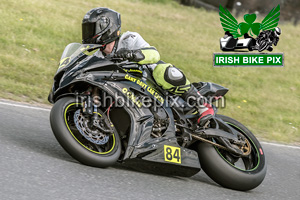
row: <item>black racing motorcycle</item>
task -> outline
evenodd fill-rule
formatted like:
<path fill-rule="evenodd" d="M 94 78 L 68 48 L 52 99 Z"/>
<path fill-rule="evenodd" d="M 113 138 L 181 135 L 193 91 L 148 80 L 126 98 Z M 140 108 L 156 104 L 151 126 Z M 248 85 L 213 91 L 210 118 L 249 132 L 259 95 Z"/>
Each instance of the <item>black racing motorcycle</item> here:
<path fill-rule="evenodd" d="M 227 116 L 217 114 L 203 127 L 199 127 L 196 122 L 199 117 L 199 113 L 178 96 L 169 93 L 158 86 L 152 76 L 151 67 L 126 61 L 115 60 L 111 58 L 98 57 L 95 53 L 102 46 L 98 45 L 84 45 L 77 43 L 71 43 L 65 49 L 62 55 L 59 67 L 55 75 L 53 85 L 48 98 L 49 102 L 54 104 L 50 116 L 51 128 L 56 138 L 60 144 L 73 158 L 86 165 L 98 167 L 107 167 L 119 162 L 140 169 L 159 172 L 167 175 L 189 177 L 199 172 L 201 168 L 217 183 L 228 188 L 245 191 L 257 187 L 263 180 L 266 174 L 266 164 L 265 155 L 260 144 L 253 134 L 243 125 L 237 121 Z M 199 82 L 201 83 L 193 83 L 203 96 L 209 99 L 216 99 L 226 94 L 228 89 L 216 84 Z M 218 109 L 214 106 L 215 112 Z"/>

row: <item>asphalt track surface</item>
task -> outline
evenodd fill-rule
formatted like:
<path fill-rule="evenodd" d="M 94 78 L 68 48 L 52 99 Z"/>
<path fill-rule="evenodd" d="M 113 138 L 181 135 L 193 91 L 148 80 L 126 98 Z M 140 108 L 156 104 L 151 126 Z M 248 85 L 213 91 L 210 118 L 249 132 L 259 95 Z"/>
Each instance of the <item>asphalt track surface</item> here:
<path fill-rule="evenodd" d="M 49 109 L 27 106 L 23 104 L 17 104 L 1 100 L 0 107 L 0 199 L 7 200 L 29 199 L 34 200 L 46 200 L 81 199 L 85 200 L 108 199 L 162 199 L 167 200 L 188 199 L 239 200 L 244 199 L 275 200 L 300 199 L 300 147 L 279 145 L 270 143 L 262 143 L 267 159 L 268 172 L 265 179 L 261 185 L 253 190 L 246 192 L 235 191 L 221 187 L 215 183 L 202 171 L 190 178 L 170 177 L 151 174 L 131 170 L 119 164 L 105 169 L 95 168 L 82 165 L 68 155 L 58 143 L 52 133 L 49 122 Z"/>

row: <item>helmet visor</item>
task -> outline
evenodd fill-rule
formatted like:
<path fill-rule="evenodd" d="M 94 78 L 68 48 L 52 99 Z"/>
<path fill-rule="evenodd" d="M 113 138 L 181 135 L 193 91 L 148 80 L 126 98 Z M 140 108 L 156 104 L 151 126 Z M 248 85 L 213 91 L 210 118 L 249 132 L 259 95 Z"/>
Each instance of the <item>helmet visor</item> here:
<path fill-rule="evenodd" d="M 93 36 L 94 38 L 95 33 L 95 29 L 96 23 L 83 23 L 82 26 L 82 39 L 84 40 L 88 40 L 92 38 Z"/>
<path fill-rule="evenodd" d="M 105 17 L 106 16 L 101 16 L 101 18 L 95 22 L 89 23 L 83 23 L 82 26 L 82 37 L 83 41 L 88 42 L 92 42 L 91 40 L 97 35 L 101 36 L 104 33 L 108 30 L 110 22 L 109 18 Z"/>

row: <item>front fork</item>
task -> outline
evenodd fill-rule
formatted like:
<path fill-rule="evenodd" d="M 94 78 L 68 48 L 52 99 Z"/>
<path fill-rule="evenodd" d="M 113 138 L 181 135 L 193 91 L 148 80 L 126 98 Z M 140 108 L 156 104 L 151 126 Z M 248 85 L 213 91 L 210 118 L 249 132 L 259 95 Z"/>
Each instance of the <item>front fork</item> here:
<path fill-rule="evenodd" d="M 106 133 L 113 133 L 113 131 L 111 127 L 106 127 L 104 126 L 105 122 L 103 121 L 104 119 L 99 113 L 98 108 L 100 104 L 99 97 L 99 89 L 96 87 L 92 88 L 90 87 L 85 94 L 87 96 L 83 99 L 85 99 L 83 102 L 83 107 L 82 111 L 84 115 L 88 115 L 92 117 L 91 118 L 90 125 L 99 129 L 103 132 Z"/>
<path fill-rule="evenodd" d="M 89 87 L 87 91 L 84 94 L 83 108 L 83 112 L 84 114 L 93 115 L 96 117 L 98 112 L 97 108 L 100 102 L 98 98 L 99 98 L 99 89 L 97 87 L 91 88 L 93 87 Z"/>

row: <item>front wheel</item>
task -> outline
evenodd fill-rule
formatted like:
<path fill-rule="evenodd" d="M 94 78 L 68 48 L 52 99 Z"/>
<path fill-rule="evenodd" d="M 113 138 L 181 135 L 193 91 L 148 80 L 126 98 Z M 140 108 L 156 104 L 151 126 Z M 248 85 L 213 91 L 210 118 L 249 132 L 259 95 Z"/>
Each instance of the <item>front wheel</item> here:
<path fill-rule="evenodd" d="M 109 121 L 105 113 L 98 109 L 99 123 L 102 127 L 102 130 L 106 130 L 110 129 L 114 131 L 111 133 L 104 132 L 100 129 L 92 126 L 90 116 L 84 115 L 82 112 L 82 104 L 75 101 L 75 97 L 65 97 L 56 102 L 51 111 L 50 116 L 51 128 L 56 138 L 62 147 L 74 158 L 83 164 L 98 167 L 107 167 L 115 163 L 121 155 L 121 145 L 119 136 L 114 127 Z"/>
<path fill-rule="evenodd" d="M 227 188 L 244 191 L 250 190 L 260 185 L 264 178 L 266 174 L 266 162 L 264 153 L 260 144 L 253 134 L 243 125 L 237 121 L 229 117 L 221 115 L 216 115 L 216 117 L 220 118 L 229 125 L 233 128 L 238 131 L 245 136 L 250 146 L 251 151 L 248 155 L 243 157 L 239 157 L 225 150 L 215 147 L 210 144 L 202 142 L 198 144 L 198 153 L 201 166 L 207 175 L 220 185 Z M 211 139 L 215 142 L 218 140 Z"/>

